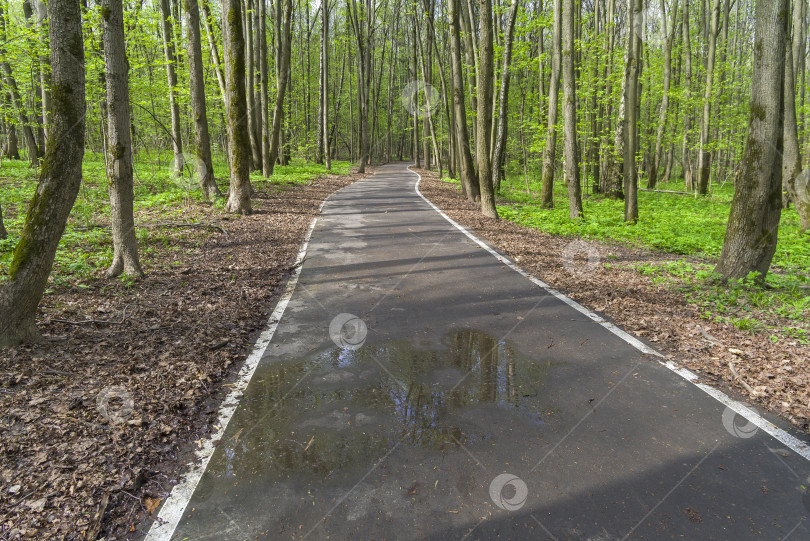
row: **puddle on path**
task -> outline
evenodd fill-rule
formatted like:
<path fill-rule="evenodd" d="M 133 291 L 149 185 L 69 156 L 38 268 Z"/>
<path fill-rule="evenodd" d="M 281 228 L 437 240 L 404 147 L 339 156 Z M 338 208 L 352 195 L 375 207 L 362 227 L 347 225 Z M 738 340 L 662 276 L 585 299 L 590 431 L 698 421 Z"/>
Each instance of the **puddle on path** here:
<path fill-rule="evenodd" d="M 462 330 L 449 333 L 443 340 L 446 349 L 422 350 L 409 341 L 368 342 L 357 350 L 332 347 L 292 361 L 275 361 L 259 368 L 240 406 L 241 410 L 223 442 L 224 453 L 215 455 L 208 472 L 218 477 L 313 475 L 322 479 L 339 477 L 355 466 L 372 464 L 398 442 L 415 448 L 444 451 L 493 439 L 493 429 L 507 418 L 529 430 L 538 430 L 545 424 L 543 420 L 555 410 L 543 401 L 543 390 L 549 369 L 562 363 L 551 360 L 533 360 L 522 355 L 507 341 L 499 341 L 480 331 Z"/>

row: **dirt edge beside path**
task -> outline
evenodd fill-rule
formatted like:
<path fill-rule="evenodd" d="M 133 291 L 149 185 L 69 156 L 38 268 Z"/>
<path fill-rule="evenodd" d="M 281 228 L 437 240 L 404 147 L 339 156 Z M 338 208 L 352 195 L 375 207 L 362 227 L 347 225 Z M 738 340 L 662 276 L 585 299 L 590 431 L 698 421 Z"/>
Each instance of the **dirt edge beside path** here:
<path fill-rule="evenodd" d="M 455 221 L 472 231 L 521 267 L 595 312 L 611 319 L 629 332 L 650 342 L 670 360 L 697 373 L 701 380 L 719 388 L 738 398 L 745 396 L 752 402 L 781 416 L 806 433 L 810 432 L 810 347 L 796 340 L 773 343 L 766 332 L 743 331 L 733 326 L 703 319 L 697 306 L 688 302 L 682 293 L 653 282 L 647 277 L 628 267 L 634 263 L 666 261 L 678 256 L 613 244 L 555 236 L 505 220 L 497 221 L 481 216 L 478 206 L 463 198 L 456 185 L 440 181 L 435 172 L 411 168 L 422 176 L 420 192 Z M 599 255 L 598 263 L 589 262 L 582 243 L 596 249 Z M 730 363 L 740 377 L 732 375 Z"/>
<path fill-rule="evenodd" d="M 306 233 L 323 200 L 336 191 L 368 175 L 327 176 L 306 185 L 266 185 L 253 198 L 254 214 L 246 217 L 230 216 L 205 205 L 192 205 L 184 215 L 185 222 L 205 222 L 209 228 L 167 227 L 164 246 L 151 255 L 146 280 L 134 283 L 97 277 L 79 284 L 52 287 L 41 303 L 38 325 L 50 342 L 43 346 L 11 348 L 0 352 L 0 539 L 136 539 L 142 537 L 144 520 L 154 513 L 178 479 L 194 447 L 209 434 L 230 380 L 236 375 L 284 289 Z M 143 227 L 162 218 L 145 213 L 135 219 Z"/>

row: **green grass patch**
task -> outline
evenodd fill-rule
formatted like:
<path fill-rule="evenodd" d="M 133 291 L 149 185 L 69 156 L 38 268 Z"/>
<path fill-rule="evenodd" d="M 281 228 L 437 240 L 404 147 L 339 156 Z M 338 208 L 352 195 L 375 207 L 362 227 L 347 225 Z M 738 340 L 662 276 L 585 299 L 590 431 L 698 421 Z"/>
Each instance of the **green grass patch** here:
<path fill-rule="evenodd" d="M 680 290 L 690 302 L 699 306 L 703 317 L 723 322 L 743 330 L 753 332 L 769 330 L 775 339 L 795 339 L 807 344 L 810 312 L 810 235 L 800 233 L 798 213 L 792 208 L 783 211 L 772 270 L 762 285 L 751 279 L 725 282 L 713 272 L 713 259 L 719 256 L 723 243 L 734 189 L 732 184 L 714 185 L 709 197 L 639 191 L 639 222 L 632 224 L 623 222 L 624 203 L 597 196 L 584 196 L 584 218 L 576 220 L 569 219 L 567 192 L 563 183 L 555 183 L 553 209 L 543 209 L 539 202 L 540 182 L 530 182 L 528 194 L 522 175 L 509 175 L 502 186 L 498 208 L 501 217 L 522 225 L 557 235 L 607 241 L 685 256 L 674 260 L 632 265 L 636 271 L 649 277 L 652 282 Z M 684 191 L 682 182 L 658 185 L 659 190 Z"/>
<path fill-rule="evenodd" d="M 54 285 L 76 284 L 107 268 L 112 260 L 112 242 L 109 227 L 110 208 L 103 154 L 87 152 L 84 159 L 82 184 L 56 255 L 51 280 Z M 134 166 L 134 190 L 136 222 L 147 223 L 181 221 L 189 224 L 202 219 L 190 209 L 209 205 L 197 185 L 193 160 L 189 160 L 181 177 L 174 174 L 171 152 L 136 154 Z M 28 204 L 37 186 L 39 171 L 25 161 L 3 160 L 0 166 L 0 202 L 9 237 L 0 241 L 0 282 L 7 279 L 8 268 L 24 222 Z M 348 174 L 352 168 L 350 162 L 334 161 L 330 172 L 322 165 L 298 162 L 276 167 L 270 179 L 254 172 L 250 179 L 258 189 L 277 186 L 280 191 L 288 186 L 308 184 L 324 174 Z M 152 257 L 160 250 L 187 250 L 196 244 L 195 238 L 200 232 L 177 230 L 170 232 L 157 228 L 140 228 L 137 232 L 143 263 L 148 269 Z M 229 171 L 223 154 L 214 157 L 215 176 L 222 192 L 227 193 Z M 222 209 L 226 200 L 220 199 L 213 204 L 214 209 Z"/>

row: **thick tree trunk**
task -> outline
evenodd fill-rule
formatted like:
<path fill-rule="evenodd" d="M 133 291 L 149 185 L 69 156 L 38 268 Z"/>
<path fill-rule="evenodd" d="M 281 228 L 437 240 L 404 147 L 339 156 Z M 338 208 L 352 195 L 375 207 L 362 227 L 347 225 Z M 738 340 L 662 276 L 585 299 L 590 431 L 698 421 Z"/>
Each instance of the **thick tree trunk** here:
<path fill-rule="evenodd" d="M 541 205 L 545 208 L 553 208 L 554 204 L 553 197 L 553 186 L 555 169 L 558 104 L 559 86 L 561 71 L 562 37 L 562 0 L 554 0 L 553 19 L 551 77 L 549 87 L 547 126 L 543 155 L 542 170 Z"/>
<path fill-rule="evenodd" d="M 193 113 L 196 154 L 196 162 L 195 167 L 199 185 L 208 200 L 223 196 L 215 182 L 211 153 L 210 139 L 205 96 L 205 81 L 203 73 L 203 65 L 198 0 L 184 0 L 184 8 L 186 16 L 187 45 L 189 64 L 189 80 L 191 103 Z"/>
<path fill-rule="evenodd" d="M 483 215 L 491 218 L 498 219 L 492 181 L 492 167 L 490 151 L 490 135 L 492 124 L 492 107 L 494 79 L 494 57 L 493 34 L 492 0 L 479 0 L 479 72 L 477 92 L 478 107 L 477 124 L 476 157 L 478 165 L 478 173 L 481 196 L 481 210 Z"/>
<path fill-rule="evenodd" d="M 111 211 L 111 225 L 114 251 L 111 265 L 107 271 L 107 277 L 114 277 L 123 273 L 140 278 L 144 275 L 139 261 L 134 219 L 133 171 L 130 120 L 128 63 L 124 35 L 122 0 L 102 0 L 102 27 L 107 103 L 107 171 Z"/>
<path fill-rule="evenodd" d="M 461 60 L 461 33 L 459 21 L 460 13 L 460 0 L 448 0 L 448 14 L 450 21 L 450 54 L 452 81 L 452 94 L 456 139 L 456 148 L 459 159 L 459 167 L 463 191 L 469 201 L 476 201 L 481 197 L 477 179 L 473 159 L 471 154 L 469 136 L 467 128 L 467 117 L 465 103 L 464 77 Z"/>
<path fill-rule="evenodd" d="M 6 239 L 8 235 L 6 229 L 4 225 L 2 210 L 2 208 L 0 205 L 0 239 Z"/>
<path fill-rule="evenodd" d="M 497 126 L 493 154 L 493 188 L 496 193 L 500 191 L 500 187 L 504 173 L 504 166 L 508 110 L 508 101 L 510 81 L 510 70 L 514 30 L 520 0 L 512 0 L 506 26 L 506 34 L 504 38 L 501 83 L 498 97 Z"/>
<path fill-rule="evenodd" d="M 228 138 L 228 151 L 230 171 L 229 197 L 225 207 L 227 211 L 242 214 L 252 213 L 250 197 L 252 189 L 250 184 L 249 175 L 251 155 L 247 119 L 247 103 L 245 91 L 245 62 L 244 49 L 245 45 L 242 25 L 241 0 L 222 0 L 222 7 L 223 49 L 224 47 Z"/>
<path fill-rule="evenodd" d="M 709 139 L 709 130 L 711 119 L 711 103 L 717 38 L 719 31 L 720 0 L 714 0 L 711 16 L 711 26 L 709 36 L 706 72 L 706 79 L 704 88 L 703 109 L 700 144 L 698 152 L 698 177 L 697 188 L 700 195 L 708 194 L 711 169 L 711 153 L 708 149 Z"/>
<path fill-rule="evenodd" d="M 776 248 L 781 209 L 784 96 L 784 76 L 787 21 L 789 17 L 787 0 L 761 0 L 756 4 L 755 39 L 753 50 L 753 76 L 750 121 L 741 172 L 737 180 L 723 247 L 716 271 L 727 278 L 739 279 L 747 277 L 752 272 L 757 272 L 763 279 L 768 271 Z"/>
<path fill-rule="evenodd" d="M 29 205 L 26 219 L 9 268 L 9 278 L 0 288 L 0 347 L 41 340 L 41 335 L 35 325 L 36 310 L 47 285 L 59 241 L 64 230 L 68 216 L 77 196 L 81 181 L 85 131 L 85 77 L 81 14 L 79 4 L 71 0 L 50 0 L 47 7 L 50 23 L 49 32 L 51 47 L 52 82 L 53 96 L 50 134 L 37 189 Z"/>
<path fill-rule="evenodd" d="M 291 24 L 292 0 L 284 0 L 284 8 L 283 15 L 278 10 L 276 23 L 282 31 L 276 34 L 281 36 L 281 43 L 276 45 L 280 48 L 279 54 L 280 64 L 278 68 L 279 79 L 275 101 L 268 159 L 269 163 L 267 176 L 272 175 L 276 161 L 279 155 L 281 143 L 280 133 L 282 128 L 283 108 L 290 68 L 291 44 Z"/>
<path fill-rule="evenodd" d="M 579 156 L 577 138 L 576 98 L 576 86 L 574 62 L 574 0 L 565 0 L 563 8 L 562 49 L 563 95 L 564 141 L 564 167 L 568 192 L 570 218 L 574 219 L 582 216 L 583 211 L 579 173 Z"/>
<path fill-rule="evenodd" d="M 169 0 L 160 0 L 161 18 L 161 26 L 166 65 L 167 80 L 169 88 L 169 101 L 171 120 L 172 143 L 174 156 L 174 171 L 177 176 L 182 175 L 184 165 L 180 117 L 177 89 L 178 84 L 176 70 L 177 61 L 175 52 L 173 24 Z"/>

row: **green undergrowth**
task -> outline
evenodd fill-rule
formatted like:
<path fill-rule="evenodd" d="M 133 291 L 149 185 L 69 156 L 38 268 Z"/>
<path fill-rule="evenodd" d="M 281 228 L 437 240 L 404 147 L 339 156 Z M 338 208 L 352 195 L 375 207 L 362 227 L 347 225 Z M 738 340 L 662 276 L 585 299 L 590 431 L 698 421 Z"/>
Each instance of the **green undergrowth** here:
<path fill-rule="evenodd" d="M 183 177 L 173 175 L 171 152 L 137 155 L 134 166 L 134 187 L 136 222 L 158 227 L 138 228 L 137 233 L 142 260 L 147 271 L 154 256 L 161 250 L 173 250 L 179 253 L 193 250 L 208 232 L 204 229 L 160 227 L 159 225 L 200 223 L 212 220 L 211 212 L 218 213 L 225 219 L 224 198 L 210 204 L 197 187 L 192 160 L 186 165 Z M 56 255 L 51 280 L 52 284 L 85 287 L 81 282 L 106 269 L 112 260 L 112 243 L 109 222 L 110 209 L 103 155 L 87 151 L 84 158 L 82 184 Z M 0 282 L 6 280 L 10 262 L 24 222 L 27 206 L 35 191 L 39 172 L 25 161 L 3 160 L 0 164 L 0 200 L 8 238 L 0 241 Z M 251 180 L 257 189 L 283 190 L 292 185 L 304 185 L 327 173 L 325 166 L 301 162 L 276 167 L 271 178 L 264 178 L 258 173 L 251 174 Z M 224 155 L 217 155 L 214 160 L 215 177 L 222 192 L 227 194 L 228 170 Z M 351 163 L 334 161 L 331 174 L 349 174 Z"/>
<path fill-rule="evenodd" d="M 712 271 L 722 248 L 734 188 L 732 184 L 714 185 L 709 197 L 639 191 L 639 220 L 635 225 L 623 221 L 624 203 L 588 193 L 583 196 L 584 218 L 576 220 L 569 219 L 567 192 L 562 182 L 555 185 L 554 209 L 542 209 L 539 199 L 540 181 L 529 182 L 529 193 L 522 175 L 507 178 L 498 197 L 498 210 L 501 218 L 555 235 L 596 240 L 649 249 L 666 254 L 660 261 L 633 264 L 632 268 L 653 280 L 684 293 L 688 302 L 698 305 L 704 318 L 725 322 L 742 330 L 768 332 L 773 340 L 795 339 L 807 344 L 810 334 L 810 235 L 800 233 L 798 213 L 792 208 L 783 211 L 772 269 L 763 282 L 752 276 L 745 280 L 725 282 Z M 681 181 L 658 185 L 659 190 L 684 191 Z M 445 178 L 446 182 L 459 182 Z"/>

